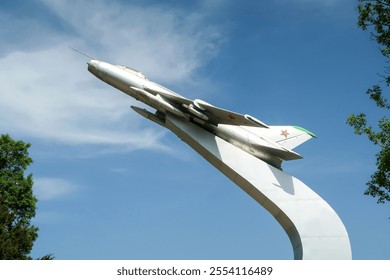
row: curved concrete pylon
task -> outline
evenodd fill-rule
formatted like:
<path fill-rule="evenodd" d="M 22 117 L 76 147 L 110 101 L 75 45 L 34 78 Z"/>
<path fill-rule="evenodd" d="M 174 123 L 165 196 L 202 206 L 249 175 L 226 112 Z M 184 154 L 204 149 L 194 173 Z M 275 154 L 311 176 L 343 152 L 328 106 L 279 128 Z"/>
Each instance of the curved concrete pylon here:
<path fill-rule="evenodd" d="M 293 177 L 232 145 L 218 137 L 189 122 L 185 122 L 167 113 L 165 126 L 177 135 L 203 157 L 240 187 L 273 215 L 286 232 L 291 242 L 294 253 L 294 259 L 352 259 L 352 254 L 348 234 L 344 225 L 334 210 L 317 194 L 297 178 Z"/>

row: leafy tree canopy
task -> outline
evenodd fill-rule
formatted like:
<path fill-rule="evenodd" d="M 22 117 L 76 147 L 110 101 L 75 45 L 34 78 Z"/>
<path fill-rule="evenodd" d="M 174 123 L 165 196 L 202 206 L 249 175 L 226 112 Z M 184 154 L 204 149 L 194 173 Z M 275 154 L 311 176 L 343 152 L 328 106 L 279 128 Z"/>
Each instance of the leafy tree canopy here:
<path fill-rule="evenodd" d="M 361 135 L 366 135 L 368 139 L 381 149 L 376 155 L 376 164 L 377 168 L 370 180 L 367 184 L 367 188 L 364 194 L 379 198 L 377 203 L 384 203 L 390 200 L 390 123 L 388 117 L 390 106 L 386 98 L 382 88 L 383 83 L 387 88 L 390 84 L 389 68 L 385 68 L 384 80 L 379 84 L 373 85 L 366 93 L 375 103 L 380 111 L 384 112 L 382 118 L 378 121 L 376 130 L 371 126 L 367 124 L 367 119 L 366 114 L 362 113 L 355 115 L 350 115 L 347 120 L 347 123 L 354 128 L 356 134 Z M 359 0 L 358 10 L 359 14 L 358 21 L 358 26 L 363 30 L 371 29 L 371 36 L 379 45 L 381 53 L 385 58 L 388 64 L 390 56 L 390 0 L 377 0 L 371 1 L 363 0 Z"/>
<path fill-rule="evenodd" d="M 25 176 L 25 170 L 32 162 L 27 149 L 31 146 L 21 141 L 15 141 L 8 135 L 0 135 L 0 259 L 32 259 L 29 255 L 32 249 L 34 241 L 38 238 L 38 228 L 29 223 L 36 213 L 36 204 L 37 200 L 33 193 L 32 187 L 33 185 L 32 174 Z M 46 255 L 40 259 L 51 259 L 52 255 Z"/>

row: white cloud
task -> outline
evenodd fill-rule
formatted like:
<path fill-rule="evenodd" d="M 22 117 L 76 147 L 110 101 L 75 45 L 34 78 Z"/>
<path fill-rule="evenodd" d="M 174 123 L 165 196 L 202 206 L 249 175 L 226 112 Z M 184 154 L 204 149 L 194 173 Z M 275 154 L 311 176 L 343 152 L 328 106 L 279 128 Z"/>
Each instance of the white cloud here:
<path fill-rule="evenodd" d="M 178 82 L 190 79 L 196 69 L 213 57 L 217 52 L 222 39 L 219 27 L 203 23 L 207 15 L 207 10 L 189 12 L 176 9 L 170 9 L 163 5 L 159 6 L 142 6 L 123 4 L 113 1 L 96 1 L 93 5 L 88 1 L 78 1 L 77 6 L 69 5 L 67 1 L 57 0 L 43 0 L 56 14 L 76 30 L 79 38 L 83 39 L 86 46 L 94 51 L 94 55 L 113 62 L 126 64 L 135 67 L 149 75 L 164 82 Z"/>
<path fill-rule="evenodd" d="M 123 94 L 107 87 L 107 90 L 96 86 L 100 83 L 97 79 L 95 84 L 90 80 L 85 65 L 77 60 L 65 45 L 59 45 L 47 50 L 30 53 L 13 53 L 0 60 L 0 76 L 5 80 L 0 85 L 1 98 L 0 107 L 2 114 L 0 121 L 0 127 L 5 131 L 57 142 L 71 144 L 84 144 L 133 145 L 138 148 L 158 145 L 158 139 L 162 134 L 146 130 L 129 130 L 120 122 L 130 122 L 132 117 L 128 105 L 133 101 Z"/>
<path fill-rule="evenodd" d="M 75 46 L 103 60 L 138 67 L 148 75 L 164 83 L 179 83 L 189 81 L 195 76 L 196 69 L 205 63 L 217 53 L 220 36 L 216 27 L 203 25 L 201 12 L 186 14 L 179 10 L 167 10 L 162 7 L 123 6 L 109 1 L 98 1 L 92 5 L 87 1 L 81 1 L 71 5 L 66 1 L 43 1 L 71 32 L 66 33 L 45 28 L 43 24 L 34 24 L 29 31 L 40 35 L 40 42 L 32 48 L 21 46 L 24 51 L 6 51 L 0 59 L 0 76 L 2 80 L 0 84 L 0 131 L 57 143 L 67 144 L 104 145 L 106 150 L 122 148 L 128 149 L 148 148 L 161 149 L 165 147 L 160 141 L 164 133 L 157 129 L 141 129 L 138 125 L 141 118 L 130 110 L 129 106 L 134 100 L 98 80 L 89 73 L 84 59 L 67 47 Z M 9 21 L 9 29 L 19 25 Z M 19 18 L 12 18 L 17 24 Z M 23 33 L 23 29 L 13 31 Z"/>
<path fill-rule="evenodd" d="M 33 187 L 34 193 L 39 200 L 50 200 L 54 199 L 63 198 L 73 193 L 80 187 L 72 183 L 63 179 L 57 178 L 51 178 L 45 177 L 43 178 L 35 178 Z"/>

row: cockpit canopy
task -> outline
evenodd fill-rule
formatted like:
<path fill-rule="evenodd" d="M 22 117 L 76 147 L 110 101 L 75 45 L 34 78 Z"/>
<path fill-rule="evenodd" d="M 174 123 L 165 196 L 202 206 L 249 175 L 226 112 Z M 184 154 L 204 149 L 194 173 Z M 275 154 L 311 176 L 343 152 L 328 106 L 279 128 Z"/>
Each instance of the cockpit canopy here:
<path fill-rule="evenodd" d="M 118 67 L 129 72 L 130 73 L 135 75 L 139 77 L 140 78 L 147 80 L 147 78 L 143 73 L 139 71 L 124 65 L 117 65 L 117 67 Z"/>

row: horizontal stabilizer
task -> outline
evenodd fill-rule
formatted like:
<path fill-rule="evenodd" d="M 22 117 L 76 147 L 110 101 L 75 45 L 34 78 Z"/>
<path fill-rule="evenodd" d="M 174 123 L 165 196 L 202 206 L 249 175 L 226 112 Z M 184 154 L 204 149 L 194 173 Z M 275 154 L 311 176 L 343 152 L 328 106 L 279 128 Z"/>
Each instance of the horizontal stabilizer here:
<path fill-rule="evenodd" d="M 270 147 L 262 147 L 263 149 L 273 155 L 278 157 L 283 160 L 287 161 L 289 160 L 293 160 L 302 159 L 303 157 L 299 154 L 291 150 L 280 148 L 282 149 L 277 149 Z"/>

